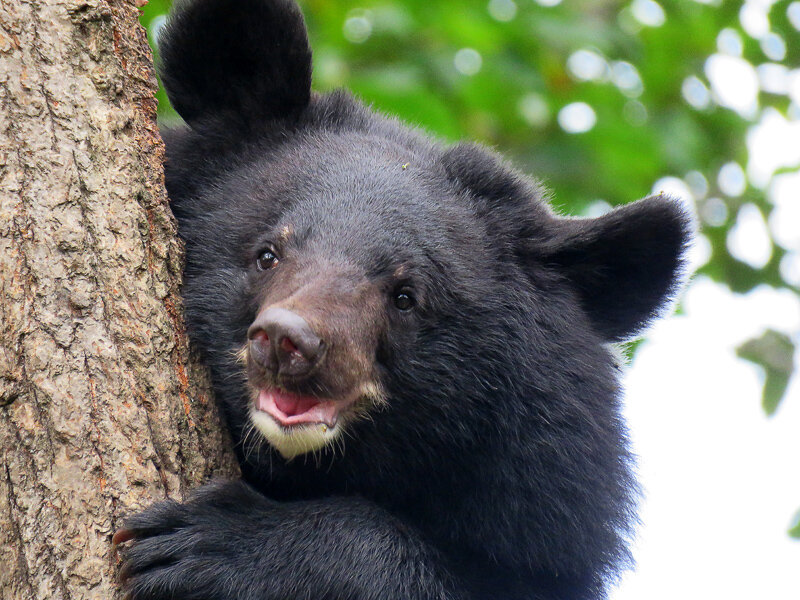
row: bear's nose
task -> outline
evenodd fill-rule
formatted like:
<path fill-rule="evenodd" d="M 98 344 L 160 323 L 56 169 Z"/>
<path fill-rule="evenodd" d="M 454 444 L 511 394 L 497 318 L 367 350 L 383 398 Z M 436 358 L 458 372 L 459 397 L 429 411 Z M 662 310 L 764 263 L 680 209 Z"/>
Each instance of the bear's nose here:
<path fill-rule="evenodd" d="M 260 313 L 248 330 L 251 355 L 254 360 L 274 373 L 279 375 L 300 376 L 307 374 L 321 359 L 324 349 L 324 343 L 305 320 L 298 314 L 283 308 L 271 307 Z"/>

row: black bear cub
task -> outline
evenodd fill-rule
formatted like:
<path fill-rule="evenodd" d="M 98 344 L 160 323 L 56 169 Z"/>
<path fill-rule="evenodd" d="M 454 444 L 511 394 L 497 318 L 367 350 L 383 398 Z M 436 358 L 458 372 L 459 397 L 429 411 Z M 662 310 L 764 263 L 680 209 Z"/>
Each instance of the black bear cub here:
<path fill-rule="evenodd" d="M 660 312 L 676 290 L 692 223 L 678 202 L 662 196 L 641 200 L 591 220 L 554 215 L 537 184 L 482 147 L 468 144 L 445 146 L 367 108 L 343 91 L 321 96 L 311 92 L 311 56 L 302 15 L 292 0 L 186 0 L 176 7 L 161 37 L 161 74 L 171 100 L 188 125 L 167 132 L 167 187 L 188 250 L 184 289 L 190 333 L 211 369 L 216 393 L 236 444 L 244 481 L 206 485 L 185 503 L 163 502 L 129 519 L 116 541 L 130 539 L 121 579 L 133 600 L 598 599 L 629 561 L 627 548 L 637 495 L 620 407 L 619 372 L 610 343 L 631 337 Z"/>

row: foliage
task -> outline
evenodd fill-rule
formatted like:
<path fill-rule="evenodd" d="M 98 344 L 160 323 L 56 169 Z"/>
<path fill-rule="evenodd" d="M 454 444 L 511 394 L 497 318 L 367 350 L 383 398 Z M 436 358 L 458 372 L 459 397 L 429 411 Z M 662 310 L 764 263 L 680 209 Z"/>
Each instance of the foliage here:
<path fill-rule="evenodd" d="M 773 415 L 788 386 L 789 379 L 792 373 L 794 354 L 794 347 L 789 337 L 773 330 L 767 330 L 758 338 L 749 340 L 737 348 L 738 356 L 762 366 L 765 372 L 765 380 L 763 398 L 763 409 L 769 415 Z"/>
<path fill-rule="evenodd" d="M 789 533 L 790 536 L 796 539 L 800 539 L 800 511 L 798 511 L 793 519 L 792 525 L 790 526 Z"/>
<path fill-rule="evenodd" d="M 554 191 L 555 204 L 567 214 L 592 214 L 676 184 L 695 205 L 703 226 L 700 247 L 711 254 L 698 271 L 729 286 L 735 292 L 746 292 L 760 284 L 797 289 L 800 278 L 800 231 L 795 245 L 769 238 L 769 252 L 761 264 L 747 263 L 729 249 L 731 238 L 745 210 L 765 227 L 776 208 L 767 191 L 772 175 L 756 180 L 742 169 L 752 160 L 744 139 L 767 113 L 800 115 L 800 93 L 767 82 L 763 72 L 754 106 L 738 106 L 713 85 L 710 56 L 733 59 L 743 79 L 755 78 L 754 66 L 766 65 L 773 73 L 794 74 L 795 87 L 800 88 L 800 64 L 800 3 L 669 0 L 599 0 L 442 0 L 302 0 L 315 53 L 314 85 L 319 92 L 345 86 L 379 109 L 416 124 L 445 139 L 473 138 L 500 148 L 524 170 L 537 176 Z M 153 37 L 171 1 L 151 0 L 141 19 Z M 768 379 L 764 405 L 773 412 L 781 397 Z M 791 363 L 792 341 L 786 337 L 781 361 Z M 762 354 L 749 352 L 746 357 L 770 369 Z M 162 91 L 159 98 L 165 119 L 172 114 Z M 796 169 L 796 165 L 776 165 L 781 170 Z"/>

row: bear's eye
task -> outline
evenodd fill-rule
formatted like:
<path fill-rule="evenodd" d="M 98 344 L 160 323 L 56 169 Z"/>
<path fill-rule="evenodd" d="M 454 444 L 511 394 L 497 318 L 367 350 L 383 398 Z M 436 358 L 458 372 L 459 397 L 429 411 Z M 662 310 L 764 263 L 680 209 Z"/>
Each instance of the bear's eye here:
<path fill-rule="evenodd" d="M 278 258 L 274 252 L 269 249 L 264 249 L 259 255 L 256 261 L 257 268 L 262 271 L 265 271 L 275 267 L 279 262 Z"/>
<path fill-rule="evenodd" d="M 396 308 L 402 311 L 407 311 L 414 307 L 416 303 L 415 299 L 410 290 L 406 289 L 401 289 L 394 293 L 393 301 Z"/>

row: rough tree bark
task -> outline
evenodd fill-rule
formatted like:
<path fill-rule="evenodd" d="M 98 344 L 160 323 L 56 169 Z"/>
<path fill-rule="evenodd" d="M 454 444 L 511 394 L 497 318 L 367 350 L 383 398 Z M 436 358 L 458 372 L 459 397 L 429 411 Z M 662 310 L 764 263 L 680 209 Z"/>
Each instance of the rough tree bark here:
<path fill-rule="evenodd" d="M 163 187 L 162 144 L 155 126 L 154 78 L 151 59 L 134 0 L 0 0 L 0 368 L 0 598 L 5 600 L 115 598 L 115 560 L 109 540 L 125 514 L 166 496 L 180 498 L 189 487 L 216 474 L 234 474 L 235 466 L 209 396 L 202 370 L 190 360 L 182 322 L 178 285 L 182 255 Z"/>

